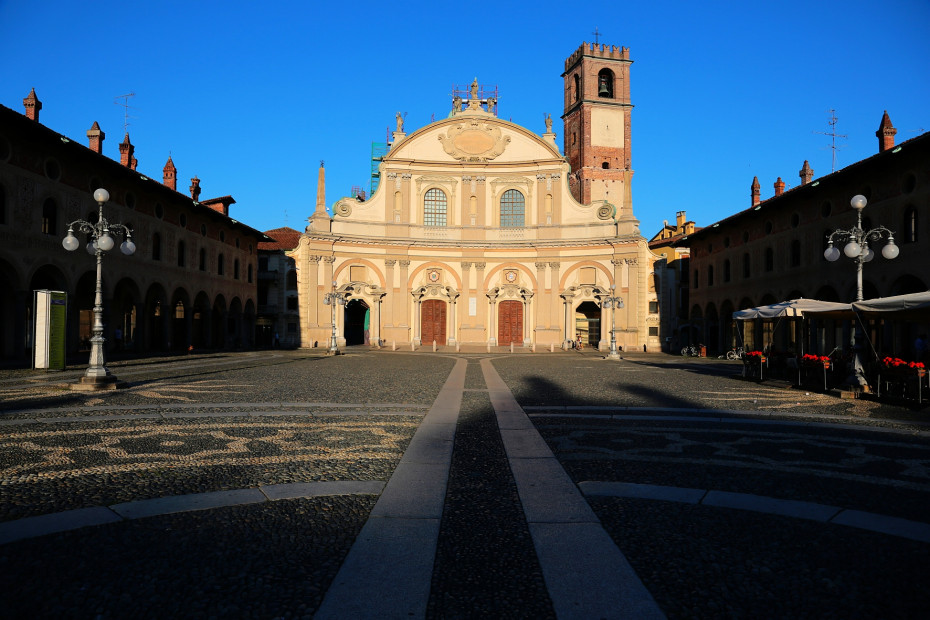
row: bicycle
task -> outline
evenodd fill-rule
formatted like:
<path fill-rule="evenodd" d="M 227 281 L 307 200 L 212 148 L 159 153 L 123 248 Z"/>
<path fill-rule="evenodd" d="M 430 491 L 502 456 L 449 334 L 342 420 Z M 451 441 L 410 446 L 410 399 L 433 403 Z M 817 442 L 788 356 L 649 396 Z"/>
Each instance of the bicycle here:
<path fill-rule="evenodd" d="M 726 360 L 732 360 L 743 359 L 745 354 L 743 348 L 739 346 L 731 350 L 726 352 Z"/>
<path fill-rule="evenodd" d="M 681 351 L 681 355 L 687 357 L 698 357 L 700 353 L 699 354 L 699 349 L 693 346 L 685 346 Z"/>

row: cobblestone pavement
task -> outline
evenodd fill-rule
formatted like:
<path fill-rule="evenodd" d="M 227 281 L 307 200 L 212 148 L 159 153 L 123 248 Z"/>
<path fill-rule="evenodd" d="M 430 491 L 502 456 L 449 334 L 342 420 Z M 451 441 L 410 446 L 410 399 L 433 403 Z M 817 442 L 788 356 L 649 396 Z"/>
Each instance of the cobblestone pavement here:
<path fill-rule="evenodd" d="M 614 363 L 593 354 L 469 355 L 352 351 L 333 359 L 303 352 L 224 354 L 119 362 L 108 365 L 127 387 L 108 394 L 75 394 L 61 387 L 82 371 L 80 367 L 53 375 L 18 370 L 0 372 L 0 527 L 25 519 L 162 498 L 197 497 L 248 489 L 293 488 L 325 482 L 388 482 L 458 357 L 468 361 L 428 601 L 423 602 L 425 617 L 554 617 L 551 585 L 544 580 L 478 362 L 491 356 L 498 372 L 665 614 L 674 617 L 912 617 L 930 605 L 925 579 L 930 540 L 921 540 L 930 507 L 930 437 L 927 411 L 851 400 L 737 380 L 738 365 L 640 354 Z M 149 516 L 0 543 L 0 577 L 5 585 L 5 615 L 12 617 L 310 617 L 319 606 L 379 497 L 372 492 L 315 495 Z M 865 526 L 844 525 L 840 515 L 865 517 Z M 830 519 L 796 515 L 827 506 Z M 594 483 L 621 483 L 616 493 Z"/>

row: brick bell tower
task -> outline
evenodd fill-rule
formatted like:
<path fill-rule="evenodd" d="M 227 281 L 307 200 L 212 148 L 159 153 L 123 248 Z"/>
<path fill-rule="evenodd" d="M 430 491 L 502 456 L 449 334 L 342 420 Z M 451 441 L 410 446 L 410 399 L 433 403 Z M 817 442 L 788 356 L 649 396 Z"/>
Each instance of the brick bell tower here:
<path fill-rule="evenodd" d="M 584 204 L 605 199 L 619 208 L 631 209 L 631 111 L 629 79 L 630 64 L 629 48 L 584 43 L 565 61 L 564 82 L 564 153 L 571 167 L 570 188 L 576 200 Z"/>

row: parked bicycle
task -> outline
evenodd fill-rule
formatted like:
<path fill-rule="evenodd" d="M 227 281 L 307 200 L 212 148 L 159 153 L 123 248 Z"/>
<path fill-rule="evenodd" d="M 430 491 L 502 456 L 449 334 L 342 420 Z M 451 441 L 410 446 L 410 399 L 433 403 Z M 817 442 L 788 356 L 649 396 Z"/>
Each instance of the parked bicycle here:
<path fill-rule="evenodd" d="M 687 357 L 696 357 L 700 356 L 700 345 L 696 347 L 694 346 L 685 346 L 681 351 L 681 355 Z"/>
<path fill-rule="evenodd" d="M 743 359 L 744 355 L 745 355 L 744 350 L 740 345 L 731 350 L 726 352 L 726 360 L 732 360 Z"/>

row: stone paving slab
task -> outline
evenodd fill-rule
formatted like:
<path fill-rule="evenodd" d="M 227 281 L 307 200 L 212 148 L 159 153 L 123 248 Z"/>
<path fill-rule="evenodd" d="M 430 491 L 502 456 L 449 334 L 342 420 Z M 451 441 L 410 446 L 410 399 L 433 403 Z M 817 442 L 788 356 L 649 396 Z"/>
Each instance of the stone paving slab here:
<path fill-rule="evenodd" d="M 135 519 L 173 513 L 202 510 L 268 501 L 266 497 L 258 488 L 211 492 L 191 495 L 176 496 L 129 502 L 114 505 L 110 507 L 114 512 L 127 519 Z"/>
<path fill-rule="evenodd" d="M 742 493 L 737 493 L 721 491 L 709 491 L 701 503 L 711 506 L 748 510 L 790 517 L 826 522 L 840 511 L 838 507 L 810 502 L 767 497 Z"/>
<path fill-rule="evenodd" d="M 706 494 L 706 490 L 633 483 L 606 481 L 581 481 L 578 486 L 585 495 L 607 496 L 672 501 L 680 503 L 698 504 Z"/>
<path fill-rule="evenodd" d="M 393 619 L 424 618 L 428 599 L 436 545 L 440 524 L 438 519 L 423 519 L 369 518 L 314 616 L 315 620 L 373 619 Z"/>
<path fill-rule="evenodd" d="M 591 618 L 608 619 L 641 619 L 665 617 L 628 562 L 598 521 L 597 523 L 566 524 L 531 523 L 529 527 L 535 544 L 546 583 L 559 620 L 587 620 Z"/>
<path fill-rule="evenodd" d="M 854 510 L 844 510 L 831 520 L 832 523 L 840 524 L 896 536 L 900 536 L 926 543 L 930 543 L 930 524 L 917 522 L 906 519 Z"/>
<path fill-rule="evenodd" d="M 107 524 L 121 521 L 122 517 L 106 507 L 91 507 L 44 515 L 8 522 L 0 523 L 0 544 L 4 544 L 38 536 L 61 532 L 83 527 Z"/>
<path fill-rule="evenodd" d="M 260 485 L 261 492 L 270 500 L 305 498 L 321 496 L 367 494 L 377 495 L 383 491 L 384 483 L 380 481 L 327 481 L 307 483 L 293 483 L 266 485 Z"/>

